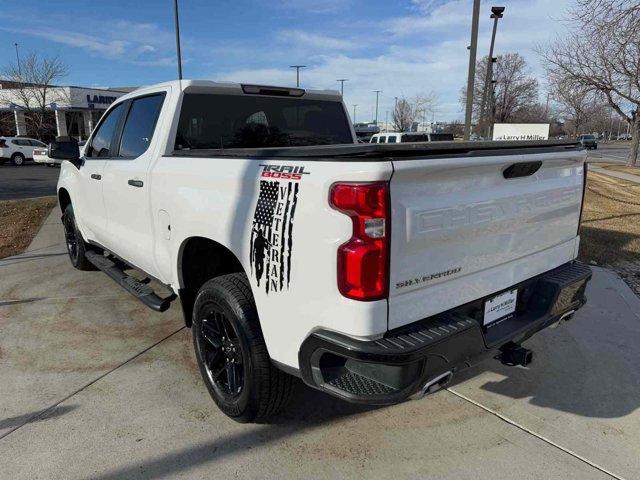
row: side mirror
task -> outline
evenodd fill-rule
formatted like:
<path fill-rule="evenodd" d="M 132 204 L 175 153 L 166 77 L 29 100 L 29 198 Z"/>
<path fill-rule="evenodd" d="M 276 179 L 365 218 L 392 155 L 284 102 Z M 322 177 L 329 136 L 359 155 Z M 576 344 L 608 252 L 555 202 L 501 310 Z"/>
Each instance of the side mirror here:
<path fill-rule="evenodd" d="M 71 137 L 57 137 L 56 140 L 50 143 L 48 149 L 48 156 L 53 159 L 64 160 L 68 160 L 79 169 L 81 163 L 79 146 L 77 140 Z"/>

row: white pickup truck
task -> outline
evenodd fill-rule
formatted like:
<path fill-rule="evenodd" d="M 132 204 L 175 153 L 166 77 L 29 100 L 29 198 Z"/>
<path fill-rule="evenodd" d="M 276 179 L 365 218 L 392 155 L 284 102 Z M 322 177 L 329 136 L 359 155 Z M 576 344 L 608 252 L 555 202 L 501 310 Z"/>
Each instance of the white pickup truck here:
<path fill-rule="evenodd" d="M 137 90 L 120 98 L 107 110 L 81 154 L 73 139 L 60 138 L 49 146 L 49 157 L 63 161 L 57 190 L 71 263 L 78 269 L 101 269 L 152 309 L 164 312 L 178 295 L 193 338 L 195 353 L 205 384 L 222 412 L 239 421 L 251 421 L 271 415 L 285 404 L 297 376 L 310 386 L 354 403 L 390 404 L 443 387 L 456 372 L 489 356 L 511 365 L 528 365 L 533 354 L 520 344 L 539 330 L 569 318 L 585 301 L 584 291 L 592 272 L 576 261 L 585 181 L 585 154 L 575 142 L 456 142 L 381 144 L 358 144 L 345 107 L 337 92 L 198 81 L 176 81 Z"/>

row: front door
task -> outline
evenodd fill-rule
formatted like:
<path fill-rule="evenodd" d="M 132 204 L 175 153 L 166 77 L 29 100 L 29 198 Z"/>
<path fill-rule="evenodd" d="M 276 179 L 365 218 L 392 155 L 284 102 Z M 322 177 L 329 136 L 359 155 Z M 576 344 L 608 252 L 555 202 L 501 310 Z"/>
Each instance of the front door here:
<path fill-rule="evenodd" d="M 79 170 L 79 198 L 74 199 L 74 205 L 75 215 L 82 231 L 87 240 L 92 240 L 101 244 L 105 241 L 105 232 L 107 219 L 103 195 L 103 177 L 105 165 L 113 155 L 113 147 L 116 132 L 121 124 L 122 116 L 125 109 L 123 104 L 118 104 L 105 114 L 84 152 L 83 163 Z"/>
<path fill-rule="evenodd" d="M 104 200 L 107 213 L 108 240 L 104 245 L 110 250 L 135 266 L 152 275 L 157 276 L 153 252 L 153 216 L 150 205 L 149 170 L 158 142 L 153 142 L 154 131 L 166 93 L 158 93 L 135 98 L 127 102 L 127 112 L 118 144 L 117 158 L 107 161 L 104 172 Z"/>

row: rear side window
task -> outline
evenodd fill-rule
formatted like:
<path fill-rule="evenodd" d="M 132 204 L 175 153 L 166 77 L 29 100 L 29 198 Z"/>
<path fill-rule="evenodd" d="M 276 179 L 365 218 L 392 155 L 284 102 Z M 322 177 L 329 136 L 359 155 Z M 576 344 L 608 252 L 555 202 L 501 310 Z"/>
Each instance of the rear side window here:
<path fill-rule="evenodd" d="M 165 94 L 160 94 L 142 97 L 133 100 L 126 119 L 121 138 L 119 152 L 120 157 L 134 158 L 139 156 L 145 152 L 150 144 L 164 99 Z"/>
<path fill-rule="evenodd" d="M 389 136 L 388 139 L 388 143 L 397 143 L 397 137 L 395 136 Z"/>
<path fill-rule="evenodd" d="M 310 100 L 299 98 L 244 95 L 186 94 L 183 101 L 175 144 L 176 150 L 185 149 L 254 148 L 342 144 L 353 143 L 350 126 L 341 102 L 335 101 Z"/>
<path fill-rule="evenodd" d="M 111 147 L 117 127 L 120 121 L 123 111 L 123 103 L 120 103 L 113 108 L 107 115 L 100 124 L 92 140 L 91 145 L 87 148 L 86 157 L 111 157 Z"/>

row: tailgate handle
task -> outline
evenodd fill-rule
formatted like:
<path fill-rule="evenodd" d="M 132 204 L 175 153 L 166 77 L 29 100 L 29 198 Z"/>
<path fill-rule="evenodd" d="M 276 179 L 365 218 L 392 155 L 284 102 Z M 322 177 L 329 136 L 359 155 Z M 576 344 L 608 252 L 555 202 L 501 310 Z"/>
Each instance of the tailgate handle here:
<path fill-rule="evenodd" d="M 532 162 L 516 163 L 509 166 L 503 171 L 503 175 L 505 179 L 524 177 L 532 175 L 538 171 L 542 165 L 542 161 L 534 161 Z"/>

